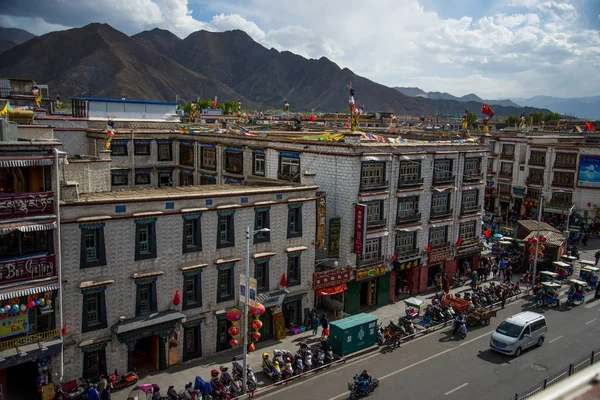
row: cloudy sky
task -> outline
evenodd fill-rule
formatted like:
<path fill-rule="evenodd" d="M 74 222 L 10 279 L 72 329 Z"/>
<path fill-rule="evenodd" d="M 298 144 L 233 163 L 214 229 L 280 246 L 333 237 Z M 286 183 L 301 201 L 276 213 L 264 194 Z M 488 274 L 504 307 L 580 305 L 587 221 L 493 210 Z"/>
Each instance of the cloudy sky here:
<path fill-rule="evenodd" d="M 531 97 L 537 95 L 570 97 L 598 95 L 600 91 L 600 0 L 315 0 L 296 1 L 289 0 L 0 0 L 0 26 L 22 28 L 39 35 L 55 30 L 79 27 L 92 22 L 104 22 L 130 35 L 156 27 L 167 29 L 183 38 L 192 32 L 201 29 L 216 31 L 242 29 L 264 46 L 293 52 L 312 58 L 325 57 L 366 77 L 389 86 L 417 86 L 427 91 L 444 91 L 456 95 L 463 95 L 473 92 L 485 98 Z"/>

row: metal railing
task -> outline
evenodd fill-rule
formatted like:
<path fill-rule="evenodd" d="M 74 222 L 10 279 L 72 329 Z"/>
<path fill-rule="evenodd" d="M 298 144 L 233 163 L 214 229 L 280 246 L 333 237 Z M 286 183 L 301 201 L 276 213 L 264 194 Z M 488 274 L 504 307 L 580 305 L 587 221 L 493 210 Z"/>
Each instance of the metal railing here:
<path fill-rule="evenodd" d="M 454 175 L 448 176 L 435 176 L 434 174 L 433 183 L 434 185 L 447 184 L 454 183 L 455 179 L 455 177 Z"/>
<path fill-rule="evenodd" d="M 416 222 L 420 221 L 421 217 L 421 213 L 416 213 L 411 215 L 405 216 L 397 216 L 396 219 L 396 225 L 398 225 L 398 226 L 414 222 Z"/>
<path fill-rule="evenodd" d="M 379 228 L 386 227 L 387 225 L 387 219 L 384 218 L 382 219 L 370 221 L 367 221 L 367 230 L 377 229 Z"/>
<path fill-rule="evenodd" d="M 483 174 L 480 172 L 472 172 L 474 173 L 470 173 L 463 175 L 463 181 L 475 181 L 480 180 L 483 178 Z"/>
<path fill-rule="evenodd" d="M 37 333 L 22 337 L 12 339 L 0 342 L 0 351 L 2 351 L 17 347 L 40 342 L 56 338 L 60 336 L 59 329 L 54 329 L 48 331 Z"/>
<path fill-rule="evenodd" d="M 509 399 L 511 400 L 520 400 L 529 398 L 558 382 L 585 368 L 594 364 L 600 357 L 600 348 L 597 348 L 584 356 L 574 361 L 560 370 L 556 372 L 537 384 L 522 392 L 517 393 Z"/>
<path fill-rule="evenodd" d="M 576 162 L 574 163 L 567 163 L 555 162 L 554 164 L 554 168 L 571 169 L 576 169 Z"/>
<path fill-rule="evenodd" d="M 366 266 L 373 265 L 381 263 L 385 261 L 385 257 L 383 256 L 367 256 L 358 255 L 357 258 L 357 265 L 363 267 L 361 266 Z"/>
<path fill-rule="evenodd" d="M 501 159 L 514 160 L 514 153 L 501 153 L 500 156 Z"/>
<path fill-rule="evenodd" d="M 385 180 L 377 180 L 373 181 L 361 180 L 360 187 L 360 191 L 366 191 L 380 189 L 384 189 L 388 188 L 389 184 L 389 181 Z"/>
<path fill-rule="evenodd" d="M 526 179 L 526 184 L 535 184 L 540 185 L 544 182 L 543 181 L 542 177 L 528 176 Z"/>
<path fill-rule="evenodd" d="M 442 218 L 449 217 L 452 215 L 453 210 L 451 209 L 448 209 L 444 210 L 431 210 L 430 217 L 430 219 L 438 219 Z"/>
<path fill-rule="evenodd" d="M 413 249 L 401 251 L 396 249 L 396 253 L 397 261 L 401 261 L 401 260 L 409 258 L 414 257 L 420 254 L 420 249 L 418 248 L 413 248 Z"/>
<path fill-rule="evenodd" d="M 402 176 L 399 181 L 398 187 L 401 188 L 412 187 L 419 186 L 423 185 L 423 178 L 411 179 L 402 179 Z"/>
<path fill-rule="evenodd" d="M 464 205 L 461 209 L 461 215 L 465 215 L 477 213 L 482 211 L 482 205 L 478 204 L 477 205 L 465 206 Z"/>

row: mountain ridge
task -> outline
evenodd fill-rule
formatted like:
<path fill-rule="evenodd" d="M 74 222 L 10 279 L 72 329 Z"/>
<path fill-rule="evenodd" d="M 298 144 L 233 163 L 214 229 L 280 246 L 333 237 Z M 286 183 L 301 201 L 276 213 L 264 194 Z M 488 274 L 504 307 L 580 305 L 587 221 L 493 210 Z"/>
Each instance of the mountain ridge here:
<path fill-rule="evenodd" d="M 455 96 L 446 92 L 439 92 L 437 91 L 427 92 L 417 87 L 392 87 L 395 89 L 406 95 L 414 97 L 420 97 L 438 100 L 453 100 L 463 102 L 476 102 L 489 105 L 520 108 L 522 106 L 509 99 L 493 100 L 486 100 L 473 93 L 468 94 L 460 97 Z"/>

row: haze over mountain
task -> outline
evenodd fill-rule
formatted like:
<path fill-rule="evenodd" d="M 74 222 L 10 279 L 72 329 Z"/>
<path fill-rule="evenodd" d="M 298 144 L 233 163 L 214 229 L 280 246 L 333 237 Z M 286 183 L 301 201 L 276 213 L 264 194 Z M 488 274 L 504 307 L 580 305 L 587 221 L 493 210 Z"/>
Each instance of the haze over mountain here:
<path fill-rule="evenodd" d="M 37 36 L 25 30 L 14 28 L 8 28 L 0 27 L 0 53 L 27 41 Z"/>
<path fill-rule="evenodd" d="M 445 92 L 426 92 L 417 87 L 395 87 L 393 88 L 408 96 L 416 97 L 420 97 L 432 99 L 454 100 L 464 102 L 475 102 L 484 103 L 490 105 L 498 105 L 508 107 L 521 107 L 520 105 L 508 99 L 504 100 L 485 100 L 473 93 L 458 97 Z"/>
<path fill-rule="evenodd" d="M 537 96 L 530 98 L 515 98 L 514 101 L 527 106 L 534 107 L 547 108 L 562 115 L 566 115 L 575 116 L 579 118 L 588 118 L 598 120 L 600 120 L 600 96 L 564 98 L 545 96 Z"/>

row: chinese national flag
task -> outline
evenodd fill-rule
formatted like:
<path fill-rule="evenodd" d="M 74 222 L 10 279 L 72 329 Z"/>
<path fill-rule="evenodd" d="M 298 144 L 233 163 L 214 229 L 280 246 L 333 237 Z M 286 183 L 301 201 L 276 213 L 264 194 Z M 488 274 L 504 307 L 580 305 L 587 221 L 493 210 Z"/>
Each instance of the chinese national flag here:
<path fill-rule="evenodd" d="M 589 131 L 594 131 L 594 127 L 592 126 L 590 122 L 586 122 L 586 130 Z"/>
<path fill-rule="evenodd" d="M 492 109 L 491 108 L 491 107 L 486 104 L 483 104 L 481 113 L 488 116 L 493 117 L 494 114 Z"/>
<path fill-rule="evenodd" d="M 459 237 L 459 238 L 456 243 L 457 246 L 461 246 L 462 242 L 462 238 Z"/>

